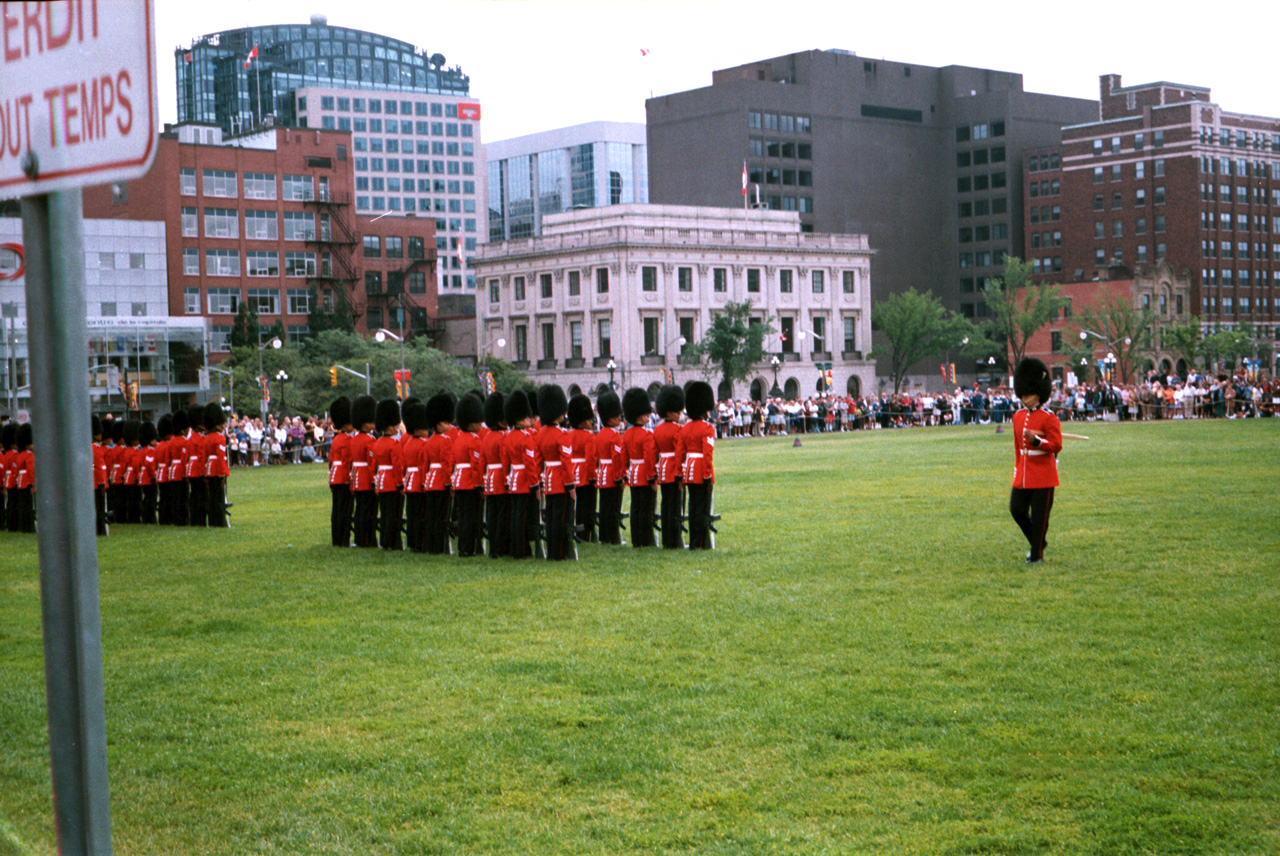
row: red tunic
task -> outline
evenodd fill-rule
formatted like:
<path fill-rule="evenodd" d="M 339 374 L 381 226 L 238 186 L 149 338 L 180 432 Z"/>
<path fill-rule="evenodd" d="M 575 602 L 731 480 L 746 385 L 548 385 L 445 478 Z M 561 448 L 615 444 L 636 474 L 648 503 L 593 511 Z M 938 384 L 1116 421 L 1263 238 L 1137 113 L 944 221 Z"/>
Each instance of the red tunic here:
<path fill-rule="evenodd" d="M 535 431 L 531 429 L 511 429 L 507 434 L 503 454 L 508 474 L 507 489 L 510 494 L 528 494 L 539 484 L 539 476 L 541 469 L 541 458 L 535 440 Z"/>
<path fill-rule="evenodd" d="M 569 432 L 568 441 L 571 448 L 570 461 L 570 477 L 574 485 L 579 487 L 594 483 L 596 474 L 596 450 L 595 435 L 590 431 L 583 429 L 576 429 Z"/>
<path fill-rule="evenodd" d="M 426 440 L 426 479 L 425 490 L 429 492 L 443 491 L 449 487 L 453 464 L 453 441 L 449 433 L 436 433 Z"/>
<path fill-rule="evenodd" d="M 202 478 L 205 474 L 205 435 L 193 430 L 190 434 L 186 446 L 186 475 L 187 479 Z"/>
<path fill-rule="evenodd" d="M 169 442 L 168 453 L 169 469 L 167 480 L 173 482 L 185 480 L 185 468 L 187 440 L 186 436 L 175 434 Z"/>
<path fill-rule="evenodd" d="M 337 432 L 331 442 L 329 458 L 329 485 L 348 485 L 351 477 L 350 456 L 351 435 L 345 432 Z"/>
<path fill-rule="evenodd" d="M 653 437 L 658 453 L 657 482 L 661 485 L 673 483 L 679 478 L 685 452 L 684 445 L 681 438 L 681 429 L 679 423 L 664 419 L 653 431 Z"/>
<path fill-rule="evenodd" d="M 397 437 L 384 435 L 373 442 L 371 447 L 372 465 L 375 469 L 374 482 L 376 492 L 380 494 L 398 492 L 404 479 L 404 450 Z"/>
<path fill-rule="evenodd" d="M 105 449 L 100 443 L 94 443 L 92 447 L 94 474 L 93 482 L 95 489 L 107 486 L 107 469 L 105 453 Z M 0 459 L 0 463 L 5 469 L 6 483 L 11 453 L 6 452 Z"/>
<path fill-rule="evenodd" d="M 356 492 L 374 490 L 373 473 L 371 469 L 372 459 L 371 449 L 374 441 L 372 436 L 364 432 L 357 432 L 351 439 L 349 448 L 350 452 L 350 489 Z"/>
<path fill-rule="evenodd" d="M 681 430 L 684 453 L 684 459 L 682 469 L 682 478 L 685 484 L 700 484 L 714 482 L 713 454 L 715 443 L 715 429 L 704 420 L 694 420 L 685 424 Z"/>
<path fill-rule="evenodd" d="M 109 470 L 109 484 L 118 486 L 123 483 L 124 469 L 122 455 L 125 448 L 121 445 L 115 445 L 108 448 L 106 452 L 106 458 Z"/>
<path fill-rule="evenodd" d="M 15 487 L 21 489 L 32 487 L 34 483 L 34 454 L 29 450 L 18 452 L 14 463 L 17 473 Z"/>
<path fill-rule="evenodd" d="M 155 457 L 155 482 L 158 484 L 163 484 L 168 482 L 168 478 L 169 460 L 168 455 L 169 440 L 164 440 L 158 442 L 154 449 Z"/>
<path fill-rule="evenodd" d="M 556 495 L 561 494 L 574 487 L 569 472 L 571 461 L 571 449 L 567 432 L 555 425 L 548 425 L 540 429 L 536 436 L 536 446 L 543 463 L 541 486 L 545 495 Z"/>
<path fill-rule="evenodd" d="M 149 486 L 155 484 L 156 480 L 156 449 L 153 445 L 141 449 L 141 458 L 142 460 L 138 483 L 144 486 Z"/>
<path fill-rule="evenodd" d="M 134 446 L 126 446 L 121 458 L 124 471 L 122 479 L 122 483 L 128 486 L 137 485 L 141 464 L 141 448 Z"/>
<path fill-rule="evenodd" d="M 460 431 L 453 445 L 452 454 L 453 464 L 451 485 L 454 490 L 468 491 L 482 486 L 485 461 L 482 450 L 482 442 L 478 434 L 464 431 Z"/>
<path fill-rule="evenodd" d="M 1042 406 L 1032 410 L 1023 409 L 1015 413 L 1013 419 L 1013 429 L 1015 452 L 1015 471 L 1012 487 L 1030 489 L 1055 487 L 1059 485 L 1056 457 L 1063 447 L 1059 418 L 1046 408 Z M 1023 442 L 1023 428 L 1040 432 L 1042 437 L 1039 445 Z"/>
<path fill-rule="evenodd" d="M 612 488 L 618 484 L 626 471 L 627 463 L 622 445 L 622 436 L 612 427 L 603 427 L 595 437 L 595 441 L 597 460 L 595 480 L 598 489 Z"/>
<path fill-rule="evenodd" d="M 205 459 L 206 467 L 205 472 L 207 477 L 229 477 L 229 468 L 226 451 L 226 436 L 220 431 L 213 431 L 205 436 Z"/>
<path fill-rule="evenodd" d="M 656 476 L 658 456 L 652 432 L 640 426 L 631 426 L 623 436 L 623 450 L 627 460 L 627 483 L 633 487 L 654 483 Z"/>
<path fill-rule="evenodd" d="M 499 430 L 490 430 L 481 438 L 482 451 L 485 462 L 485 470 L 483 478 L 485 496 L 506 495 L 506 468 L 503 458 L 503 447 L 507 432 Z"/>

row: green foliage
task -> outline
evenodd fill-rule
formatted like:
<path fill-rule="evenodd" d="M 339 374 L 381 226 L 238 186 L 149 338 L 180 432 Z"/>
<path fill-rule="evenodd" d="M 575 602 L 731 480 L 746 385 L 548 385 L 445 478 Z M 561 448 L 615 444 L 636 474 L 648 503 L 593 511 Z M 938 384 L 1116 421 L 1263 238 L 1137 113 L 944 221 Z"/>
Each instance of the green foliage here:
<path fill-rule="evenodd" d="M 1193 315 L 1185 324 L 1170 324 L 1163 329 L 1163 345 L 1177 357 L 1183 359 L 1190 366 L 1196 366 L 1198 358 L 1203 355 L 1202 346 L 1203 341 L 1201 318 Z"/>
<path fill-rule="evenodd" d="M 1225 368 L 1232 368 L 1243 358 L 1252 356 L 1255 350 L 1253 326 L 1246 322 L 1237 329 L 1227 329 L 1219 330 L 1203 339 L 1202 350 L 1210 367 L 1220 361 Z"/>
<path fill-rule="evenodd" d="M 709 371 L 718 373 L 726 385 L 747 379 L 765 355 L 763 344 L 765 337 L 774 332 L 772 317 L 753 323 L 751 300 L 739 303 L 728 302 L 722 310 L 714 313 L 712 323 L 701 340 L 690 348 L 696 361 L 706 360 Z"/>
<path fill-rule="evenodd" d="M 252 346 L 256 347 L 260 340 L 260 328 L 258 315 L 255 309 L 246 301 L 240 301 L 230 335 L 230 344 L 233 349 Z"/>
<path fill-rule="evenodd" d="M 959 347 L 965 337 L 978 338 L 978 331 L 964 318 L 947 311 L 930 290 L 920 294 L 912 288 L 875 303 L 872 314 L 872 327 L 883 334 L 888 343 L 888 354 L 877 349 L 869 355 L 875 359 L 889 358 L 890 375 L 895 393 L 899 392 L 911 366 L 928 356 L 940 354 L 947 350 Z M 971 341 L 970 346 L 975 349 L 979 347 L 976 342 Z"/>
<path fill-rule="evenodd" d="M 219 531 L 118 527 L 98 543 L 114 852 L 136 856 L 227 854 L 804 854 L 1263 854 L 1280 852 L 1277 664 L 1275 483 L 1274 426 L 1263 419 L 1088 425 L 1093 442 L 1066 441 L 1046 564 L 1028 572 L 1021 538 L 1006 512 L 1013 443 L 987 426 L 818 436 L 721 443 L 716 452 L 720 550 L 707 554 L 583 545 L 579 563 L 434 557 L 327 547 L 329 500 L 324 465 L 235 470 L 230 479 L 234 529 Z M 0 854 L 54 853 L 38 575 L 34 537 L 0 532 Z M 1162 535 L 1153 521 L 1194 521 Z"/>
<path fill-rule="evenodd" d="M 1002 277 L 989 280 L 984 287 L 986 301 L 992 312 L 992 320 L 987 324 L 990 338 L 1004 343 L 1007 349 L 1008 365 L 1015 366 L 1024 358 L 1028 340 L 1057 315 L 1067 303 L 1056 286 L 1036 284 L 1031 281 L 1032 264 L 1006 254 L 1004 258 L 1004 273 Z"/>
<path fill-rule="evenodd" d="M 1118 294 L 1105 294 L 1093 305 L 1080 309 L 1075 316 L 1081 330 L 1089 330 L 1105 338 L 1103 342 L 1092 337 L 1081 343 L 1091 363 L 1095 363 L 1098 357 L 1109 352 L 1116 356 L 1115 378 L 1120 384 L 1133 381 L 1138 355 L 1152 352 L 1152 331 L 1159 317 L 1151 308 L 1141 309 L 1134 307 L 1130 296 Z"/>
<path fill-rule="evenodd" d="M 332 289 L 334 305 L 332 311 L 327 311 L 323 305 L 317 284 L 313 282 L 309 289 L 309 302 L 308 329 L 312 335 L 332 330 L 350 333 L 354 332 L 354 319 L 345 288 L 339 286 Z"/>

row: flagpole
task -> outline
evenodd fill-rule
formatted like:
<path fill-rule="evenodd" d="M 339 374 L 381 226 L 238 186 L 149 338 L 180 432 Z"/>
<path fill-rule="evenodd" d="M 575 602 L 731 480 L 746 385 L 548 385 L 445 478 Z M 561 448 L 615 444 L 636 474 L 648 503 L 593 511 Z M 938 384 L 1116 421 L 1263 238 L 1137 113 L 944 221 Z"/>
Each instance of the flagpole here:
<path fill-rule="evenodd" d="M 261 90 L 260 67 L 260 61 L 255 63 L 256 87 L 257 117 L 257 126 L 260 127 L 262 123 L 261 104 Z M 258 58 L 255 55 L 255 60 Z M 257 46 L 255 45 L 255 51 Z"/>

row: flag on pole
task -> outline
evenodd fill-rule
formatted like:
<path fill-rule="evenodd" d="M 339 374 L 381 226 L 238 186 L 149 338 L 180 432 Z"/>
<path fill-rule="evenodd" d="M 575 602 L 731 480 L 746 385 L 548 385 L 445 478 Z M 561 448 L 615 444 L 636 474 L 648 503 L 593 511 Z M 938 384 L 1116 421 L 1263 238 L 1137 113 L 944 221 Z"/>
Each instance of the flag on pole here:
<path fill-rule="evenodd" d="M 251 61 L 258 57 L 258 46 L 255 44 L 244 61 L 243 67 L 246 71 L 250 67 Z"/>
<path fill-rule="evenodd" d="M 648 56 L 652 49 L 642 48 L 641 47 L 640 52 L 642 57 Z"/>
<path fill-rule="evenodd" d="M 742 195 L 746 198 L 748 191 L 748 177 L 747 162 L 744 160 L 742 175 Z"/>

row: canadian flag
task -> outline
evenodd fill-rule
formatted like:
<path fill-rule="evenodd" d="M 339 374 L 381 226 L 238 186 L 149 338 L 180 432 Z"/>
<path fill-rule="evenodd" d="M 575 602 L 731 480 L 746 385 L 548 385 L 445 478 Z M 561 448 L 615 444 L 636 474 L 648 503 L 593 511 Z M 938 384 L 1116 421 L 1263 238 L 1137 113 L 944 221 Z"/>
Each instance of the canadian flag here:
<path fill-rule="evenodd" d="M 652 49 L 642 48 L 641 47 L 640 52 L 642 57 L 648 56 Z"/>
<path fill-rule="evenodd" d="M 748 173 L 746 160 L 744 160 L 742 175 L 742 195 L 745 197 L 748 191 Z"/>
<path fill-rule="evenodd" d="M 258 46 L 255 44 L 249 53 L 242 67 L 247 70 L 252 62 L 258 55 Z"/>

